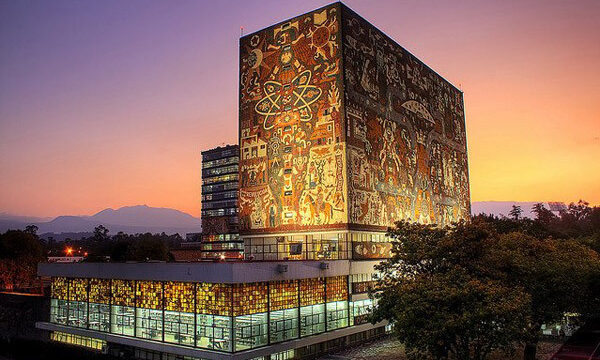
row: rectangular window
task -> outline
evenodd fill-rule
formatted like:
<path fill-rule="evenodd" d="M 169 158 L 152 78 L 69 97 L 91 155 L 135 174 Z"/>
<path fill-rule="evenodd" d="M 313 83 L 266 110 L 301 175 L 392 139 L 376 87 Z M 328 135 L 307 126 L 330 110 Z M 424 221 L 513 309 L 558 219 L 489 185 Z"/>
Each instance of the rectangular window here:
<path fill-rule="evenodd" d="M 165 328 L 164 331 L 164 341 L 167 342 L 185 345 L 194 346 L 194 314 L 190 313 L 171 311 L 165 311 L 164 318 L 165 316 L 164 323 Z"/>
<path fill-rule="evenodd" d="M 267 345 L 267 313 L 258 313 L 254 314 L 234 317 L 234 333 L 235 339 L 234 341 L 235 347 L 234 351 L 239 351 Z"/>
<path fill-rule="evenodd" d="M 140 338 L 162 341 L 162 333 L 163 329 L 162 325 L 163 319 L 163 314 L 162 310 L 149 309 L 143 308 L 136 308 L 136 336 Z"/>
<path fill-rule="evenodd" d="M 67 325 L 68 309 L 68 302 L 65 300 L 51 299 L 50 318 L 50 322 L 60 324 Z"/>
<path fill-rule="evenodd" d="M 369 316 L 371 312 L 372 308 L 372 299 L 366 299 L 364 300 L 356 301 L 352 303 L 352 310 L 351 325 L 358 325 L 363 324 L 369 322 Z"/>
<path fill-rule="evenodd" d="M 67 325 L 71 326 L 85 328 L 87 328 L 87 303 L 82 301 L 69 301 L 69 312 Z"/>
<path fill-rule="evenodd" d="M 109 326 L 110 310 L 109 305 L 104 304 L 90 303 L 89 306 L 89 328 L 95 330 L 106 332 L 109 332 Z"/>
<path fill-rule="evenodd" d="M 205 314 L 197 314 L 197 326 L 196 330 L 197 336 L 197 341 L 196 346 L 202 348 L 218 350 L 231 352 L 231 324 L 232 322 L 231 317 Z"/>
<path fill-rule="evenodd" d="M 281 342 L 298 337 L 298 309 L 296 308 L 282 310 L 270 312 L 270 339 L 271 343 Z"/>
<path fill-rule="evenodd" d="M 131 306 L 112 305 L 111 324 L 111 333 L 122 335 L 134 336 L 135 314 L 135 308 Z"/>
<path fill-rule="evenodd" d="M 314 305 L 304 306 L 300 308 L 300 316 L 301 326 L 300 324 L 301 331 L 300 336 L 303 337 L 320 333 L 325 332 L 325 304 L 318 304 Z"/>
<path fill-rule="evenodd" d="M 337 301 L 335 302 L 329 302 L 326 304 L 327 316 L 327 330 L 330 331 L 348 326 L 348 301 Z"/>

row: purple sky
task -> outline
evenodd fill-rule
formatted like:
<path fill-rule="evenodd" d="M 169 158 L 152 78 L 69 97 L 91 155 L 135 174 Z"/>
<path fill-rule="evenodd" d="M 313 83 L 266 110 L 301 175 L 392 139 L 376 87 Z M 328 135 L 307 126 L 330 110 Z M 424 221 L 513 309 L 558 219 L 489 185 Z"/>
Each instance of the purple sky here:
<path fill-rule="evenodd" d="M 200 207 L 200 150 L 237 141 L 238 41 L 241 25 L 248 33 L 329 3 L 324 1 L 4 1 L 0 2 L 0 211 L 31 215 L 88 214 L 109 207 L 138 204 L 172 207 L 198 215 Z M 472 193 L 472 200 L 574 201 L 582 197 L 596 204 L 600 201 L 600 1 L 354 1 L 344 2 L 465 91 Z"/>

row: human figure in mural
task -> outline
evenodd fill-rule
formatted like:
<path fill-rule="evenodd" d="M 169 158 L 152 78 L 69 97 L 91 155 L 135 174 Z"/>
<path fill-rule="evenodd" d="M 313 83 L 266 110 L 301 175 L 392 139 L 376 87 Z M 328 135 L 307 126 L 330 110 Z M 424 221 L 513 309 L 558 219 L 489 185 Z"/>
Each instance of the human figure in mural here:
<path fill-rule="evenodd" d="M 270 206 L 269 215 L 269 221 L 270 227 L 275 227 L 275 210 L 273 205 Z"/>

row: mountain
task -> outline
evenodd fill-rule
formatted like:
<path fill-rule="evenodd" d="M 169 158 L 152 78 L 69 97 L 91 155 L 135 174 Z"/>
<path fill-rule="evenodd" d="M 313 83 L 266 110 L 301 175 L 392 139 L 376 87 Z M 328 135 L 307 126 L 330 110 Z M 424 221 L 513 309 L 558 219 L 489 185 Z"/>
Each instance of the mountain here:
<path fill-rule="evenodd" d="M 186 213 L 174 209 L 166 208 L 156 208 L 145 205 L 123 207 L 116 210 L 110 208 L 103 210 L 90 217 L 91 220 L 110 224 L 132 226 L 165 227 L 198 227 L 200 220 Z"/>
<path fill-rule="evenodd" d="M 539 202 L 526 202 L 504 201 L 482 201 L 478 202 L 472 202 L 471 207 L 471 212 L 473 215 L 484 214 L 499 216 L 508 216 L 508 214 L 511 210 L 513 205 L 520 206 L 523 211 L 523 216 L 525 217 L 534 218 L 535 216 L 532 211 L 532 206 Z M 562 208 L 566 208 L 565 204 L 561 202 L 542 202 L 546 208 L 555 212 Z"/>
<path fill-rule="evenodd" d="M 155 233 L 164 232 L 168 234 L 180 233 L 183 237 L 187 232 L 201 232 L 200 220 L 186 213 L 171 208 L 156 208 L 142 205 L 113 209 L 109 208 L 90 216 L 59 216 L 49 221 L 26 221 L 35 219 L 26 217 L 6 216 L 0 215 L 0 231 L 4 232 L 8 229 L 23 229 L 26 225 L 34 223 L 39 228 L 38 233 L 42 234 L 49 233 L 75 233 L 92 232 L 96 226 L 102 225 L 109 229 L 110 233 L 114 234 L 120 231 L 131 234 L 148 232 Z"/>

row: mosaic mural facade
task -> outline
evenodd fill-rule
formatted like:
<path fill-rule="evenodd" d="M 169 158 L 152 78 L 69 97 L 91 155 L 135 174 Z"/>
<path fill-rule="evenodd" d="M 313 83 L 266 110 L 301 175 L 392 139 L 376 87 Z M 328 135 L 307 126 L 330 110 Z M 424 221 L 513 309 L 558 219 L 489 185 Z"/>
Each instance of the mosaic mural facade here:
<path fill-rule="evenodd" d="M 240 226 L 243 231 L 282 231 L 341 226 L 348 222 L 345 173 L 345 149 L 341 95 L 340 9 L 337 4 L 301 16 L 242 38 L 240 42 L 240 201 Z"/>
<path fill-rule="evenodd" d="M 468 217 L 470 210 L 470 201 L 463 97 L 461 92 L 388 37 L 343 5 L 342 19 L 344 70 L 344 99 L 348 128 L 348 156 L 349 222 L 363 227 L 388 227 L 398 220 L 407 220 L 444 225 Z"/>
<path fill-rule="evenodd" d="M 244 37 L 240 41 L 240 230 L 242 234 L 339 229 L 383 230 L 398 220 L 404 219 L 428 223 L 446 224 L 468 216 L 470 209 L 464 114 L 462 93 L 374 27 L 339 2 Z"/>

